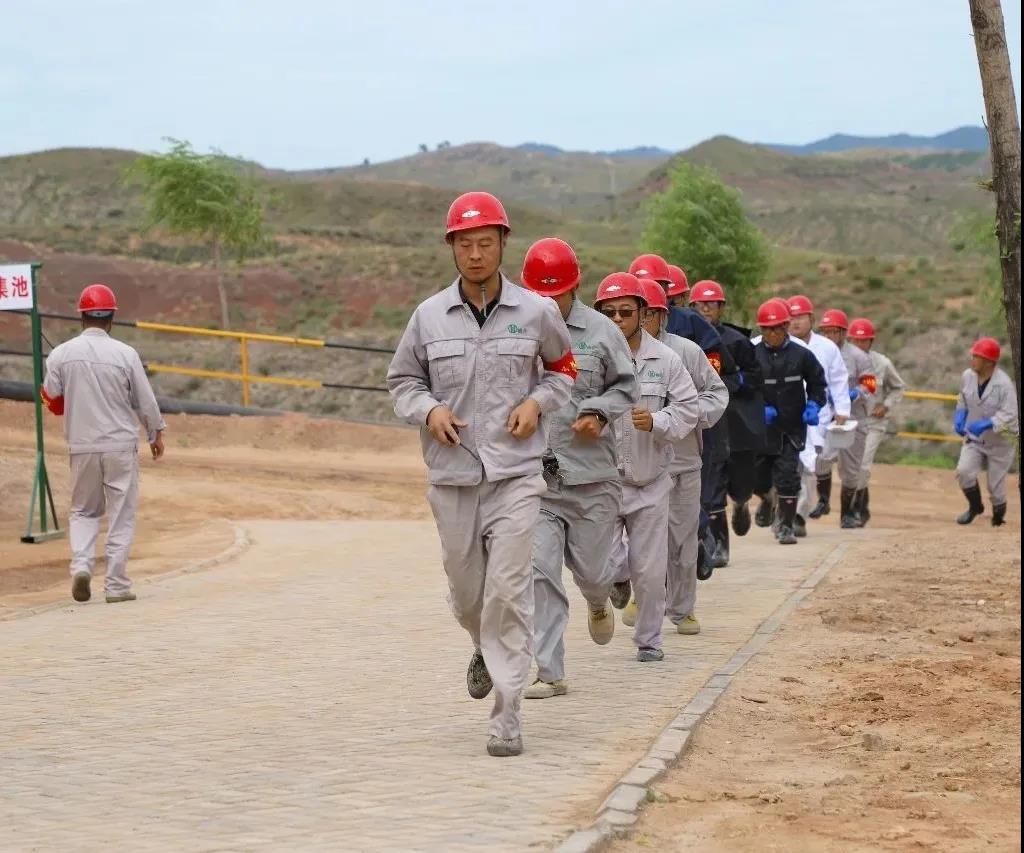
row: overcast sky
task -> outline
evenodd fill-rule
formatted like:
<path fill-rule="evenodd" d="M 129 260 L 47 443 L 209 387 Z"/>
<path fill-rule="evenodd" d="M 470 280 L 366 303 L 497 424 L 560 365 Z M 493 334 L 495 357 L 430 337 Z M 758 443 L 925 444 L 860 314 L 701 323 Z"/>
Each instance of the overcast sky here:
<path fill-rule="evenodd" d="M 967 0 L 546 0 L 467 2 L 416 0 L 201 0 L 149 3 L 138 0 L 42 0 L 4 4 L 0 29 L 0 89 L 3 107 L 0 155 L 65 146 L 110 146 L 155 151 L 169 135 L 277 167 L 304 168 L 389 159 L 414 152 L 419 143 L 493 141 L 508 145 L 538 140 L 570 149 L 610 149 L 652 144 L 677 151 L 721 132 L 750 141 L 803 143 L 837 132 L 878 135 L 899 132 L 934 134 L 965 124 L 981 124 L 984 114 Z M 1020 2 L 1003 2 L 1019 108 Z"/>

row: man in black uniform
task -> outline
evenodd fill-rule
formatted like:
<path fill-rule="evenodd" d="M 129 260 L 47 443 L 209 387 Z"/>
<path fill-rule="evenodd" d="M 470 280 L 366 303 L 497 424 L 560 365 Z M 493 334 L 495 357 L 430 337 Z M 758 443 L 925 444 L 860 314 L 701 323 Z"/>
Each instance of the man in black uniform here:
<path fill-rule="evenodd" d="M 819 411 L 826 401 L 826 383 L 823 368 L 810 350 L 791 341 L 788 334 L 790 315 L 788 306 L 782 299 L 773 299 L 762 304 L 756 313 L 762 339 L 754 348 L 764 381 L 764 420 L 767 427 L 765 449 L 757 464 L 755 490 L 764 500 L 774 485 L 778 498 L 778 521 L 777 537 L 780 544 L 797 544 L 793 528 L 800 488 L 799 454 L 804 448 L 807 426 L 817 424 Z"/>
<path fill-rule="evenodd" d="M 749 531 L 751 519 L 747 504 L 753 494 L 756 454 L 763 449 L 765 440 L 763 378 L 750 337 L 750 330 L 722 322 L 722 314 L 727 299 L 722 286 L 713 280 L 703 280 L 694 285 L 690 293 L 691 305 L 709 321 L 722 338 L 723 346 L 731 355 L 736 367 L 734 387 L 730 386 L 730 401 L 726 413 L 729 453 L 724 461 L 715 461 L 710 498 L 710 525 L 717 543 L 716 564 L 727 565 L 729 550 L 729 530 L 725 515 L 727 495 L 732 498 L 734 505 L 732 520 L 733 530 L 741 537 Z"/>

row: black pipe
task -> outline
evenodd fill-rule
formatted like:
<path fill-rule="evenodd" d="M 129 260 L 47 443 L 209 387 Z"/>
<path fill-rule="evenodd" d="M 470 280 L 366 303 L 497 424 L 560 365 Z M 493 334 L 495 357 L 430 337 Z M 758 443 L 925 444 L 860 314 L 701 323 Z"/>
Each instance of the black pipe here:
<path fill-rule="evenodd" d="M 285 413 L 279 410 L 258 408 L 158 396 L 157 401 L 163 414 L 184 414 L 226 416 L 232 415 L 251 416 L 278 416 Z M 30 402 L 34 401 L 32 383 L 7 380 L 0 380 L 0 397 L 23 402 Z"/>

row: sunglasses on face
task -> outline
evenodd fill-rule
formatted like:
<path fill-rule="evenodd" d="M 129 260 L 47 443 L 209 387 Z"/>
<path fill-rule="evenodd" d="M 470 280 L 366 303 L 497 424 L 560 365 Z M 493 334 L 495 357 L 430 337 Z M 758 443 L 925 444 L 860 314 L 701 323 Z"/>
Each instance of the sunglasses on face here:
<path fill-rule="evenodd" d="M 637 313 L 637 309 L 629 307 L 625 308 L 613 308 L 602 308 L 601 313 L 610 318 L 614 318 L 616 315 L 624 319 L 630 319 Z"/>

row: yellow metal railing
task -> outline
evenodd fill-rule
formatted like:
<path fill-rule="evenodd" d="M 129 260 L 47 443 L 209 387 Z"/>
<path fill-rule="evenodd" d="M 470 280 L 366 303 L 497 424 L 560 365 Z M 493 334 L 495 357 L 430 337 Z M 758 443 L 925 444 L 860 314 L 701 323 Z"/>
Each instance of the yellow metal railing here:
<path fill-rule="evenodd" d="M 314 348 L 337 348 L 386 354 L 393 352 L 389 348 L 343 342 L 333 342 L 320 339 L 245 331 L 221 330 L 146 321 L 117 321 L 119 325 L 163 333 L 238 340 L 239 345 L 240 371 L 236 372 L 192 368 L 148 362 L 145 367 L 149 372 L 237 382 L 242 385 L 242 404 L 251 406 L 251 387 L 253 383 L 304 388 L 334 388 L 383 392 L 383 387 L 347 385 L 311 379 L 267 376 L 250 373 L 249 343 L 267 343 Z M 901 438 L 958 444 L 963 440 L 957 435 L 900 431 L 894 434 Z M 955 394 L 927 391 L 906 391 L 904 396 L 909 399 L 955 403 L 959 399 Z M 78 316 L 43 313 L 44 318 L 77 321 Z"/>

